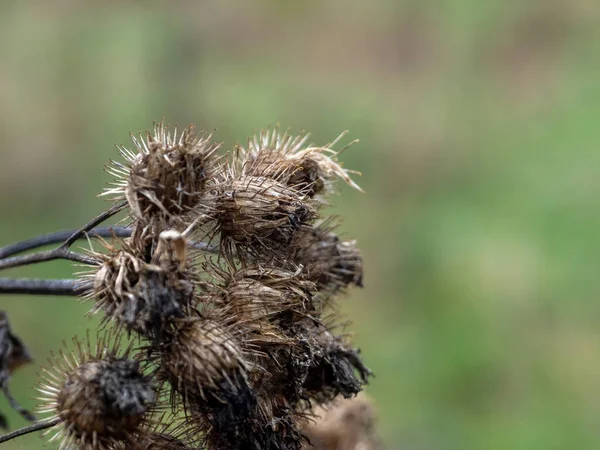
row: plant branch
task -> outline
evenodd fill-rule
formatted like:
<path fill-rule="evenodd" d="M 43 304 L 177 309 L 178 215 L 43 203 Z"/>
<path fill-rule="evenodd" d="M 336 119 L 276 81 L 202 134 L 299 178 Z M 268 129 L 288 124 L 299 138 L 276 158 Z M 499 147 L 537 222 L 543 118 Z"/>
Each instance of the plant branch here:
<path fill-rule="evenodd" d="M 77 240 L 99 224 L 121 211 L 127 202 L 121 202 L 102 213 L 93 219 L 81 228 L 77 230 L 66 239 L 60 246 L 55 249 L 22 256 L 18 256 L 7 258 L 0 260 L 0 270 L 15 267 L 53 260 L 62 259 L 78 262 L 88 265 L 98 265 L 98 261 L 91 257 L 75 252 L 69 250 L 69 247 Z"/>
<path fill-rule="evenodd" d="M 65 296 L 77 296 L 83 294 L 89 290 L 92 286 L 75 279 L 41 279 L 19 278 L 0 278 L 0 295 L 5 294 L 19 294 L 42 295 Z"/>
<path fill-rule="evenodd" d="M 51 233 L 39 236 L 0 248 L 0 259 L 6 258 L 21 253 L 49 245 L 62 243 L 79 230 L 71 229 Z M 117 226 L 110 226 L 106 227 L 95 227 L 85 234 L 90 237 L 98 237 L 109 238 L 114 236 L 124 238 L 130 236 L 132 231 L 130 228 Z"/>
<path fill-rule="evenodd" d="M 47 429 L 60 423 L 60 418 L 57 417 L 50 420 L 42 421 L 36 423 L 22 428 L 6 434 L 0 436 L 0 443 L 3 443 L 18 437 L 23 436 L 30 433 Z"/>

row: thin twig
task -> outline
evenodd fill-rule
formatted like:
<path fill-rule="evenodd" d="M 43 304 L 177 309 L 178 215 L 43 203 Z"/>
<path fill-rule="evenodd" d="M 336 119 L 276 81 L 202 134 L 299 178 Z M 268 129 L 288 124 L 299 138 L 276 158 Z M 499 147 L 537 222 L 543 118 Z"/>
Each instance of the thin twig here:
<path fill-rule="evenodd" d="M 121 211 L 127 202 L 121 202 L 93 219 L 81 228 L 76 231 L 58 247 L 52 250 L 21 256 L 17 256 L 0 260 L 0 270 L 8 268 L 15 267 L 59 259 L 69 260 L 89 265 L 99 265 L 98 261 L 91 257 L 75 252 L 69 250 L 69 247 L 79 238 L 99 224 Z"/>
<path fill-rule="evenodd" d="M 68 249 L 70 246 L 87 232 L 108 219 L 113 216 L 119 212 L 127 205 L 126 200 L 115 205 L 108 210 L 100 214 L 70 236 L 59 248 Z"/>
<path fill-rule="evenodd" d="M 49 245 L 62 243 L 79 230 L 71 229 L 51 233 L 39 236 L 0 248 L 0 259 Z M 129 237 L 132 231 L 131 228 L 116 226 L 110 226 L 106 227 L 95 227 L 85 234 L 90 237 L 96 237 L 109 238 L 114 236 L 122 238 Z"/>
<path fill-rule="evenodd" d="M 27 434 L 46 429 L 50 428 L 60 423 L 61 418 L 57 417 L 50 420 L 42 421 L 36 423 L 22 428 L 6 434 L 0 436 L 0 443 L 3 443 L 18 437 L 23 436 Z"/>
<path fill-rule="evenodd" d="M 90 285 L 83 283 L 79 280 L 75 279 L 41 279 L 19 278 L 0 278 L 0 295 L 5 294 L 19 294 L 42 295 L 65 296 L 76 296 L 86 293 L 91 287 L 91 283 Z"/>

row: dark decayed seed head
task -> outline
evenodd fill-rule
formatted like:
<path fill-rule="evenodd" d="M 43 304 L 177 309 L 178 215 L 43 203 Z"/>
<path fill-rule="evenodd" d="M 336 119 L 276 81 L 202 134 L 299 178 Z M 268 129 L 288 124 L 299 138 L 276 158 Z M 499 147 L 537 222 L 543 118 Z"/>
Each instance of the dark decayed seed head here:
<path fill-rule="evenodd" d="M 348 347 L 343 336 L 335 336 L 324 324 L 304 322 L 303 327 L 304 331 L 307 335 L 313 357 L 311 361 L 303 387 L 305 395 L 319 403 L 325 403 L 330 401 L 338 395 L 348 398 L 359 393 L 364 385 L 368 380 L 372 373 L 364 364 L 359 355 L 359 350 Z"/>
<path fill-rule="evenodd" d="M 86 450 L 106 449 L 130 439 L 138 433 L 146 415 L 154 406 L 155 394 L 150 378 L 142 373 L 138 362 L 128 359 L 126 354 L 118 357 L 116 350 L 119 344 L 118 340 L 109 346 L 110 335 L 106 335 L 97 345 L 95 351 L 76 340 L 77 352 L 69 355 L 61 351 L 61 355 L 50 361 L 51 367 L 45 371 L 45 379 L 37 390 L 43 394 L 44 405 L 38 409 L 42 412 L 50 412 L 61 421 L 54 428 L 58 431 L 51 440 L 62 438 L 61 448 L 73 447 Z"/>
<path fill-rule="evenodd" d="M 132 215 L 135 219 L 145 221 L 154 216 L 161 215 L 169 216 L 183 214 L 198 202 L 215 167 L 213 155 L 220 145 L 211 142 L 211 135 L 197 134 L 192 126 L 178 133 L 177 127 L 172 130 L 161 122 L 154 126 L 153 132 L 148 131 L 145 136 L 140 135 L 139 139 L 131 135 L 136 151 L 131 151 L 123 147 L 117 147 L 126 161 L 125 165 L 113 160 L 107 171 L 117 177 L 114 187 L 107 189 L 103 195 L 110 195 L 116 200 L 126 199 Z"/>
<path fill-rule="evenodd" d="M 0 388 L 6 384 L 10 376 L 17 368 L 32 361 L 31 355 L 25 345 L 19 337 L 12 333 L 7 315 L 4 311 L 0 311 Z"/>
<path fill-rule="evenodd" d="M 103 263 L 97 271 L 86 274 L 84 279 L 93 279 L 93 290 L 87 295 L 95 301 L 92 313 L 100 310 L 104 311 L 106 320 L 115 320 L 117 324 L 126 328 L 146 335 L 160 332 L 171 319 L 183 317 L 185 308 L 193 302 L 195 275 L 186 264 L 185 242 L 179 232 L 168 230 L 160 234 L 156 247 L 148 263 L 137 255 L 133 246 L 123 242 L 120 249 L 114 249 L 107 254 L 96 254 Z"/>

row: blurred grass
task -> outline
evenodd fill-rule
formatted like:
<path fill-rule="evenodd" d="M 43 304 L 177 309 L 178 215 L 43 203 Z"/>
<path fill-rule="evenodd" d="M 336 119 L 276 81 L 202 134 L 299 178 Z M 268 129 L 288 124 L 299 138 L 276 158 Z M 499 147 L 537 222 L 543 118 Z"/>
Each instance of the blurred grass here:
<path fill-rule="evenodd" d="M 344 233 L 358 240 L 366 255 L 366 289 L 353 291 L 342 305 L 355 323 L 356 340 L 377 376 L 368 390 L 379 404 L 382 432 L 390 449 L 446 450 L 599 448 L 600 306 L 595 264 L 600 250 L 599 164 L 600 70 L 600 4 L 590 0 L 558 1 L 415 1 L 181 2 L 167 6 L 157 2 L 5 2 L 0 20 L 0 120 L 1 244 L 81 224 L 107 206 L 95 197 L 108 179 L 100 167 L 116 154 L 112 144 L 128 142 L 128 132 L 147 129 L 156 118 L 215 131 L 227 149 L 269 123 L 312 132 L 315 142 L 329 142 L 345 129 L 362 141 L 344 153 L 345 166 L 363 171 L 364 196 L 341 187 L 336 211 L 345 216 Z M 81 319 L 88 307 L 68 298 L 1 297 L 0 304 L 41 363 L 61 342 L 95 324 Z M 11 384 L 18 398 L 30 407 L 36 366 L 21 369 Z M 72 269 L 65 263 L 6 273 L 12 275 L 68 276 Z M 40 448 L 40 441 L 33 436 L 5 448 Z M 23 426 L 21 419 L 10 413 L 11 424 Z"/>

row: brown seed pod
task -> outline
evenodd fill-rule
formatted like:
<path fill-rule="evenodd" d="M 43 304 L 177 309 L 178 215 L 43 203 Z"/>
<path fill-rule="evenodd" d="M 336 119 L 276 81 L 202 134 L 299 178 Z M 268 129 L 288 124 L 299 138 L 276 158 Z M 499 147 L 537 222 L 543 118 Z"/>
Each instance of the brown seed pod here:
<path fill-rule="evenodd" d="M 220 399 L 221 395 L 228 396 L 228 391 L 237 392 L 245 387 L 245 374 L 247 366 L 242 349 L 232 332 L 217 322 L 199 317 L 191 317 L 180 321 L 174 325 L 169 339 L 153 344 L 154 350 L 158 350 L 160 378 L 170 383 L 174 391 L 182 396 L 186 406 L 193 398 L 197 404 L 204 402 L 210 402 L 211 398 Z"/>
<path fill-rule="evenodd" d="M 138 362 L 128 358 L 129 350 L 119 353 L 119 339 L 113 339 L 109 333 L 99 337 L 97 345 L 93 348 L 88 340 L 86 344 L 76 339 L 74 352 L 70 353 L 61 350 L 60 354 L 49 360 L 49 367 L 44 369 L 42 382 L 38 388 L 44 403 L 38 410 L 42 413 L 50 413 L 61 421 L 50 430 L 56 433 L 49 441 L 61 440 L 60 449 L 73 447 L 86 450 L 107 449 L 130 439 L 141 431 L 146 414 L 154 408 L 155 394 L 150 378 L 143 373 Z"/>
<path fill-rule="evenodd" d="M 280 252 L 287 247 L 296 233 L 304 226 L 312 222 L 317 216 L 315 209 L 306 200 L 305 196 L 300 192 L 274 180 L 262 177 L 242 176 L 223 183 L 219 188 L 215 203 L 216 228 L 221 238 L 221 244 L 226 254 L 233 255 L 233 248 L 243 248 L 253 254 L 268 254 L 274 252 Z"/>
<path fill-rule="evenodd" d="M 105 320 L 114 320 L 119 325 L 147 336 L 158 333 L 172 318 L 183 317 L 187 307 L 193 303 L 196 278 L 195 274 L 187 264 L 185 240 L 181 234 L 173 230 L 168 230 L 161 233 L 149 263 L 137 256 L 138 252 L 126 241 L 121 242 L 121 249 L 108 245 L 108 254 L 94 253 L 102 263 L 99 269 L 85 274 L 82 278 L 83 282 L 93 281 L 93 288 L 87 296 L 95 301 L 91 314 L 101 310 L 105 312 Z"/>
<path fill-rule="evenodd" d="M 153 132 L 147 131 L 145 136 L 140 135 L 139 139 L 132 135 L 135 152 L 121 146 L 116 146 L 127 163 L 112 161 L 106 170 L 117 178 L 112 187 L 105 190 L 104 195 L 108 195 L 117 201 L 126 199 L 133 217 L 138 220 L 147 221 L 150 217 L 180 215 L 196 205 L 200 199 L 207 183 L 217 166 L 213 155 L 220 145 L 212 142 L 211 135 L 201 133 L 197 135 L 192 125 L 179 133 L 176 127 L 172 130 L 162 122 L 154 124 Z"/>
<path fill-rule="evenodd" d="M 363 261 L 360 251 L 356 246 L 356 241 L 343 241 L 332 231 L 335 227 L 329 220 L 313 228 L 305 228 L 296 235 L 291 245 L 291 259 L 296 264 L 304 267 L 303 274 L 310 280 L 316 283 L 320 290 L 329 293 L 334 293 L 350 284 L 354 284 L 359 287 L 363 287 Z"/>
<path fill-rule="evenodd" d="M 334 335 L 328 327 L 321 323 L 306 321 L 298 325 L 298 334 L 305 336 L 310 349 L 311 359 L 302 388 L 305 395 L 320 404 L 328 402 L 339 395 L 347 398 L 357 394 L 362 390 L 362 386 L 367 383 L 372 373 L 364 364 L 359 355 L 360 351 L 350 347 L 347 341 L 347 337 L 342 335 L 338 336 Z"/>
<path fill-rule="evenodd" d="M 334 179 L 341 178 L 348 184 L 356 189 L 361 190 L 359 186 L 348 176 L 352 171 L 344 170 L 337 160 L 337 155 L 354 142 L 339 151 L 331 149 L 347 132 L 342 133 L 335 141 L 322 147 L 316 147 L 312 145 L 306 145 L 309 135 L 299 136 L 292 136 L 287 133 L 279 133 L 277 129 L 260 131 L 258 136 L 249 139 L 247 148 L 240 147 L 239 151 L 243 173 L 250 176 L 267 177 L 304 192 L 310 197 L 327 192 L 329 186 Z"/>
<path fill-rule="evenodd" d="M 246 329 L 271 323 L 281 325 L 298 320 L 308 314 L 316 313 L 318 307 L 312 299 L 316 294 L 316 284 L 298 277 L 298 272 L 293 272 L 273 267 L 251 264 L 247 268 L 238 269 L 231 267 L 227 270 L 222 270 L 215 266 L 209 266 L 208 272 L 213 279 L 219 280 L 219 284 L 213 284 L 205 288 L 206 294 L 198 299 L 206 304 L 218 309 L 223 322 L 233 325 L 238 324 L 245 324 Z"/>

